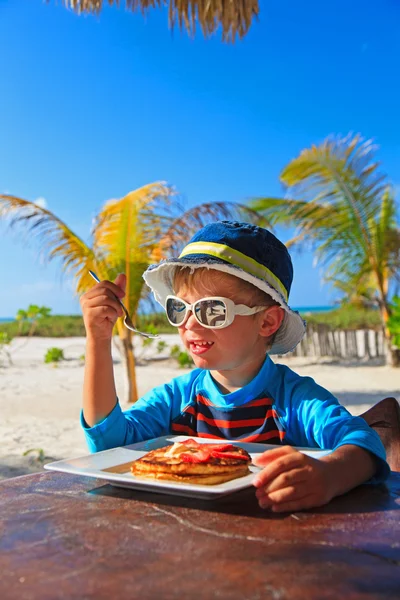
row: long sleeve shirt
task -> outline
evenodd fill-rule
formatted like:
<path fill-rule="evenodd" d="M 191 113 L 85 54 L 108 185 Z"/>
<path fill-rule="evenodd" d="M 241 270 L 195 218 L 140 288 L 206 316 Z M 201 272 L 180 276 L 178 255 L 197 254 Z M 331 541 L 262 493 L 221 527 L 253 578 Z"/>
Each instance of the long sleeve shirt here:
<path fill-rule="evenodd" d="M 267 356 L 262 368 L 251 382 L 232 393 L 222 394 L 208 370 L 194 369 L 190 373 L 174 378 L 168 383 L 155 388 L 140 399 L 130 408 L 123 412 L 118 401 L 109 415 L 101 422 L 89 428 L 81 414 L 81 421 L 90 451 L 94 452 L 125 445 L 169 434 L 176 434 L 229 440 L 235 442 L 257 442 L 334 450 L 343 445 L 352 444 L 367 450 L 377 458 L 378 468 L 372 483 L 384 481 L 390 473 L 383 445 L 377 433 L 360 417 L 352 416 L 333 395 L 309 377 L 302 377 L 286 366 L 275 363 Z"/>

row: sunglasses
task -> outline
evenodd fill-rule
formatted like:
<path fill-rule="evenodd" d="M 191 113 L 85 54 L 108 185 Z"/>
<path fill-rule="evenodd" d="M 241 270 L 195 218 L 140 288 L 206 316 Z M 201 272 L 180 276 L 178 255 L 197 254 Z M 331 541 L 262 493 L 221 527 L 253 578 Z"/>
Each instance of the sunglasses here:
<path fill-rule="evenodd" d="M 186 321 L 191 311 L 199 324 L 206 328 L 213 329 L 221 329 L 227 327 L 233 322 L 236 315 L 248 316 L 269 308 L 265 306 L 249 307 L 242 304 L 235 304 L 232 300 L 222 297 L 209 297 L 198 300 L 192 304 L 188 304 L 183 300 L 175 296 L 169 295 L 166 300 L 165 307 L 167 317 L 170 324 L 177 327 L 182 326 Z"/>

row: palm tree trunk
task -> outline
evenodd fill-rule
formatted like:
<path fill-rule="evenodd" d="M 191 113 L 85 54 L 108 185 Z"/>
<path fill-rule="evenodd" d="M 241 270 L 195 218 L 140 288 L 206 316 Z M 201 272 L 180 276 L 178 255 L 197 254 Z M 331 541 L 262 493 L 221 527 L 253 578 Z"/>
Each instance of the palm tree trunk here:
<path fill-rule="evenodd" d="M 123 343 L 125 358 L 125 362 L 128 378 L 128 402 L 131 404 L 135 403 L 138 399 L 138 395 L 136 377 L 136 368 L 135 359 L 132 340 L 132 333 L 128 331 L 127 336 L 123 339 Z"/>
<path fill-rule="evenodd" d="M 390 316 L 390 306 L 387 300 L 387 295 L 383 285 L 381 285 L 381 282 L 378 282 L 379 292 L 380 294 L 379 305 L 382 323 L 384 338 L 386 349 L 385 353 L 387 358 L 387 362 L 390 366 L 395 367 L 400 367 L 400 349 L 393 347 L 391 340 L 391 336 L 389 330 L 387 326 L 387 322 Z"/>
<path fill-rule="evenodd" d="M 390 363 L 392 367 L 400 368 L 400 348 L 391 347 L 390 350 Z"/>
<path fill-rule="evenodd" d="M 125 365 L 128 388 L 128 402 L 131 404 L 135 403 L 138 399 L 138 394 L 136 376 L 136 364 L 133 345 L 133 334 L 123 326 L 118 319 L 117 325 L 118 333 L 122 348 L 122 355 Z"/>
<path fill-rule="evenodd" d="M 31 337 L 33 334 L 36 328 L 37 322 L 34 318 L 31 323 L 30 328 L 28 333 L 28 337 Z"/>

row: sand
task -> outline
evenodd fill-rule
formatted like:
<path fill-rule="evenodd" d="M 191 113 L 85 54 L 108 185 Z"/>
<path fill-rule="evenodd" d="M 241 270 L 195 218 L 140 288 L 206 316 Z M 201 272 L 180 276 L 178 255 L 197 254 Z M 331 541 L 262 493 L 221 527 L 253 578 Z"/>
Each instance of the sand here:
<path fill-rule="evenodd" d="M 81 357 L 85 351 L 85 338 L 15 338 L 11 350 L 13 364 L 9 366 L 5 356 L 0 353 L 0 479 L 41 470 L 46 462 L 88 454 L 84 438 L 79 423 L 81 404 L 84 363 Z M 309 375 L 333 393 L 355 415 L 360 414 L 384 397 L 393 396 L 400 400 L 400 370 L 383 365 L 378 361 L 360 362 L 347 362 L 289 357 L 274 360 L 286 364 L 302 375 Z M 153 347 L 144 350 L 138 348 L 137 353 L 141 356 L 137 370 L 137 380 L 140 395 L 188 370 L 179 368 L 174 360 L 169 358 L 169 349 L 158 355 Z M 124 368 L 116 346 L 113 353 L 117 390 L 123 409 L 129 408 L 126 402 L 127 385 Z M 54 365 L 44 363 L 44 355 L 49 347 L 63 348 L 66 360 Z M 179 335 L 161 335 L 168 347 L 179 343 Z"/>

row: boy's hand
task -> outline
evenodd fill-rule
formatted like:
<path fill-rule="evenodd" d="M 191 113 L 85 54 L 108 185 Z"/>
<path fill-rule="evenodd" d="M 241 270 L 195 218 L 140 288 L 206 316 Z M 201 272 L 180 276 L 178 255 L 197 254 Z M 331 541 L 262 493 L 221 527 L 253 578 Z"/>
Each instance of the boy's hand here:
<path fill-rule="evenodd" d="M 113 328 L 118 318 L 124 314 L 122 307 L 118 301 L 117 297 L 121 299 L 125 296 L 126 276 L 123 274 L 119 274 L 113 283 L 107 280 L 97 284 L 87 292 L 81 296 L 80 300 L 86 332 L 88 337 L 97 340 L 111 340 Z"/>
<path fill-rule="evenodd" d="M 328 463 L 312 458 L 298 451 L 290 446 L 284 446 L 263 453 L 254 458 L 253 464 L 265 468 L 255 476 L 253 484 L 257 489 L 256 496 L 261 508 L 268 508 L 275 512 L 282 512 L 295 511 L 324 505 L 334 497 L 335 493 L 332 487 L 332 479 L 329 475 L 330 469 Z"/>

